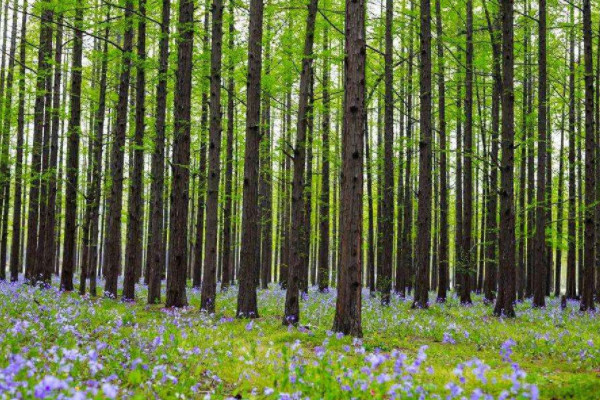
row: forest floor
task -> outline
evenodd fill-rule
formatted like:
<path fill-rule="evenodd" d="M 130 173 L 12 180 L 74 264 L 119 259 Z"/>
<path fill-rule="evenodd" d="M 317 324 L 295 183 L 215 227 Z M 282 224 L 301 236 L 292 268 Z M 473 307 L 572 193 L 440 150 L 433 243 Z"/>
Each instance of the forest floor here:
<path fill-rule="evenodd" d="M 558 299 L 551 299 L 546 309 L 533 311 L 529 302 L 518 304 L 516 320 L 497 319 L 479 296 L 474 296 L 474 306 L 462 307 L 453 296 L 446 305 L 432 304 L 429 310 L 410 310 L 410 300 L 394 298 L 390 307 L 384 307 L 364 293 L 362 318 L 364 338 L 359 340 L 334 334 L 330 331 L 335 305 L 335 292 L 321 294 L 311 290 L 302 303 L 300 328 L 288 328 L 281 325 L 285 292 L 278 289 L 258 292 L 260 318 L 252 321 L 234 319 L 237 291 L 233 289 L 218 297 L 216 315 L 207 315 L 198 311 L 199 291 L 188 289 L 189 309 L 175 311 L 145 304 L 146 288 L 139 286 L 135 304 L 100 298 L 96 299 L 61 293 L 54 289 L 42 290 L 19 284 L 0 283 L 0 394 L 0 398 L 138 398 L 236 398 L 301 399 L 402 398 L 484 399 L 499 398 L 534 399 L 600 399 L 600 314 L 580 313 L 574 301 L 562 312 Z"/>

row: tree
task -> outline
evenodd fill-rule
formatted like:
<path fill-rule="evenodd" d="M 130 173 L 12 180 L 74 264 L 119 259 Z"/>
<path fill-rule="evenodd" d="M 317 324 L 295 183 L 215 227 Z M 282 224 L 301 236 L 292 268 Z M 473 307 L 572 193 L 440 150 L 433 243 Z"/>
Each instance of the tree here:
<path fill-rule="evenodd" d="M 81 103 L 82 65 L 83 37 L 82 25 L 83 21 L 83 6 L 82 1 L 78 0 L 76 14 L 71 74 L 71 94 L 70 107 L 71 113 L 70 117 L 67 144 L 67 175 L 66 186 L 64 256 L 61 277 L 61 288 L 68 291 L 73 290 L 73 276 L 75 264 L 76 229 L 77 207 L 78 170 L 79 166 L 79 143 L 81 131 Z"/>
<path fill-rule="evenodd" d="M 236 316 L 246 318 L 258 318 L 258 313 L 256 297 L 256 282 L 259 271 L 259 241 L 258 228 L 259 224 L 258 195 L 258 180 L 260 136 L 260 92 L 261 88 L 263 13 L 264 7 L 263 0 L 250 0 L 250 9 L 248 55 L 247 100 L 246 121 L 246 143 L 244 161 L 244 171 L 241 260 L 239 276 L 239 289 Z"/>
<path fill-rule="evenodd" d="M 380 261 L 382 274 L 378 278 L 379 290 L 382 295 L 381 302 L 385 305 L 389 305 L 392 280 L 394 208 L 393 202 L 394 192 L 393 161 L 393 139 L 394 133 L 393 126 L 394 122 L 393 85 L 393 39 L 392 35 L 393 25 L 393 0 L 386 0 L 385 25 L 385 80 L 384 155 L 383 200 L 381 214 L 381 222 L 382 232 L 379 234 L 382 259 Z"/>
<path fill-rule="evenodd" d="M 141 274 L 142 260 L 143 201 L 142 197 L 143 191 L 144 147 L 145 113 L 145 96 L 146 76 L 145 72 L 146 50 L 146 0 L 139 0 L 138 7 L 139 18 L 138 20 L 136 80 L 135 121 L 135 131 L 131 145 L 133 149 L 133 169 L 131 173 L 128 200 L 128 218 L 125 259 L 125 274 L 123 293 L 123 300 L 133 300 L 135 296 L 135 284 Z"/>
<path fill-rule="evenodd" d="M 330 197 L 330 167 L 329 163 L 330 155 L 330 90 L 329 86 L 330 82 L 329 51 L 329 29 L 327 24 L 323 32 L 323 70 L 322 85 L 323 89 L 322 100 L 323 106 L 322 129 L 322 153 L 321 174 L 322 180 L 320 206 L 320 241 L 318 267 L 318 287 L 320 292 L 324 292 L 328 290 L 329 282 L 329 273 L 330 225 L 329 221 L 330 215 L 330 209 L 329 205 Z"/>
<path fill-rule="evenodd" d="M 206 211 L 207 215 L 205 249 L 205 259 L 200 308 L 212 314 L 215 310 L 217 269 L 217 241 L 219 196 L 221 136 L 222 131 L 221 122 L 221 61 L 223 29 L 222 31 L 223 10 L 224 6 L 221 0 L 213 0 L 212 9 L 212 32 L 211 37 L 212 43 L 211 62 L 210 97 L 210 126 L 209 149 L 209 162 L 207 196 Z"/>
<path fill-rule="evenodd" d="M 462 236 L 462 249 L 463 259 L 461 267 L 462 272 L 460 292 L 460 300 L 462 304 L 471 304 L 472 302 L 470 295 L 471 289 L 472 265 L 473 261 L 472 252 L 472 230 L 473 208 L 473 167 L 472 163 L 473 151 L 473 4 L 472 0 L 467 0 L 467 9 L 466 22 L 467 26 L 466 57 L 465 94 L 464 106 L 465 110 L 464 141 L 464 193 L 463 198 L 464 202 Z"/>
<path fill-rule="evenodd" d="M 338 277 L 338 293 L 333 327 L 334 331 L 358 337 L 362 337 L 361 312 L 361 272 L 362 205 L 363 185 L 363 131 L 365 124 L 365 74 L 366 52 L 365 27 L 365 4 L 363 0 L 346 0 L 346 14 L 345 43 L 346 55 L 344 64 L 345 78 L 344 107 L 344 122 L 342 140 L 342 170 L 340 188 L 340 269 Z"/>
<path fill-rule="evenodd" d="M 430 0 L 421 0 L 420 5 L 421 32 L 420 39 L 420 96 L 421 100 L 420 113 L 420 120 L 421 136 L 419 146 L 420 151 L 419 174 L 419 199 L 417 223 L 416 268 L 415 295 L 413 308 L 428 308 L 429 276 L 429 266 L 431 250 L 431 216 L 432 186 L 431 155 L 432 137 L 431 112 L 431 23 Z"/>
<path fill-rule="evenodd" d="M 119 81 L 118 98 L 115 121 L 112 132 L 113 140 L 110 155 L 110 189 L 107 199 L 107 212 L 105 240 L 105 261 L 104 266 L 106 278 L 105 287 L 105 295 L 117 298 L 117 281 L 121 264 L 121 218 L 123 194 L 123 174 L 125 135 L 126 135 L 129 94 L 129 85 L 131 73 L 131 56 L 133 45 L 133 0 L 127 0 L 124 12 L 125 29 L 123 47 L 122 61 Z"/>
<path fill-rule="evenodd" d="M 437 302 L 442 303 L 446 301 L 448 284 L 449 258 L 448 217 L 449 212 L 448 201 L 448 190 L 447 153 L 446 122 L 446 107 L 445 94 L 446 90 L 445 81 L 445 70 L 443 37 L 441 1 L 436 0 L 435 4 L 436 24 L 436 31 L 437 39 L 436 43 L 438 68 L 438 96 L 439 130 L 440 165 L 440 243 L 438 273 L 438 287 Z"/>
<path fill-rule="evenodd" d="M 223 245 L 222 274 L 221 288 L 224 292 L 229 287 L 233 274 L 233 256 L 231 251 L 232 237 L 232 228 L 233 162 L 234 122 L 235 107 L 234 100 L 235 85 L 234 78 L 234 64 L 230 55 L 229 64 L 227 115 L 227 145 L 225 159 L 226 166 L 225 177 L 224 210 L 223 217 Z M 229 0 L 229 15 L 228 50 L 231 55 L 234 47 L 234 40 L 235 22 L 233 10 L 234 0 Z"/>
<path fill-rule="evenodd" d="M 537 206 L 535 226 L 535 247 L 533 260 L 534 280 L 535 280 L 533 306 L 536 307 L 545 307 L 545 302 L 546 260 L 545 256 L 546 248 L 546 215 L 545 208 L 550 205 L 546 205 L 546 157 L 547 153 L 546 149 L 547 107 L 547 90 L 546 86 L 547 80 L 546 51 L 546 0 L 539 0 L 539 27 L 538 68 L 539 77 L 538 84 L 538 143 L 537 196 Z"/>
<path fill-rule="evenodd" d="M 583 23 L 584 55 L 585 105 L 584 109 L 585 117 L 585 190 L 584 221 L 585 225 L 584 238 L 584 275 L 580 309 L 583 311 L 594 310 L 595 261 L 596 227 L 595 211 L 596 191 L 596 168 L 595 164 L 596 134 L 594 127 L 594 106 L 593 102 L 594 92 L 593 60 L 591 10 L 591 0 L 583 0 Z"/>
<path fill-rule="evenodd" d="M 513 182 L 514 178 L 514 55 L 514 37 L 513 14 L 514 4 L 513 0 L 501 0 L 502 22 L 502 44 L 503 66 L 502 93 L 502 149 L 501 172 L 500 204 L 499 267 L 499 288 L 494 313 L 498 316 L 514 317 L 515 285 L 515 225 L 514 192 Z"/>
<path fill-rule="evenodd" d="M 23 4 L 23 10 L 21 22 L 21 35 L 19 49 L 19 72 L 18 91 L 17 134 L 15 168 L 14 199 L 13 203 L 12 238 L 10 256 L 10 266 L 11 282 L 17 282 L 20 265 L 21 243 L 21 230 L 22 184 L 23 160 L 24 135 L 25 117 L 25 70 L 26 50 L 27 12 L 28 6 L 26 0 Z"/>
<path fill-rule="evenodd" d="M 306 33 L 300 81 L 299 102 L 296 139 L 293 162 L 294 166 L 292 189 L 292 206 L 291 223 L 296 231 L 291 237 L 290 262 L 288 276 L 285 309 L 283 321 L 284 325 L 299 323 L 299 278 L 305 257 L 309 257 L 304 250 L 304 236 L 307 232 L 304 201 L 305 181 L 306 146 L 308 125 L 310 85 L 315 23 L 318 4 L 318 0 L 310 0 L 306 22 Z"/>
<path fill-rule="evenodd" d="M 194 29 L 193 20 L 194 4 L 193 0 L 182 0 L 179 5 L 177 73 L 174 103 L 174 129 L 171 195 L 169 242 L 169 250 L 167 277 L 166 307 L 182 307 L 187 306 L 186 286 L 187 262 L 187 226 L 189 202 L 190 131 L 192 58 Z"/>

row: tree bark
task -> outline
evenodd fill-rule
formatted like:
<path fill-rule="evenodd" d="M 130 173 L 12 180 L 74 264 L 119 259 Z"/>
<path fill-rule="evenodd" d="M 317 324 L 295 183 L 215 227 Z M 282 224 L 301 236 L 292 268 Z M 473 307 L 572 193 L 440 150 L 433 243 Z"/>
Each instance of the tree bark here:
<path fill-rule="evenodd" d="M 502 150 L 500 204 L 499 267 L 500 276 L 499 283 L 499 291 L 494 311 L 495 315 L 499 316 L 514 317 L 515 285 L 515 221 L 514 198 L 514 54 L 514 33 L 513 18 L 514 0 L 501 0 L 502 18 L 502 32 L 503 42 L 502 46 L 503 62 L 502 97 Z"/>
<path fill-rule="evenodd" d="M 123 287 L 123 299 L 126 301 L 135 299 L 135 284 L 141 275 L 142 265 L 142 250 L 144 205 L 143 200 L 144 141 L 145 119 L 146 106 L 145 97 L 146 77 L 145 73 L 146 47 L 146 0 L 139 0 L 138 9 L 139 18 L 138 23 L 137 48 L 135 118 L 135 129 L 133 141 L 129 145 L 133 147 L 133 168 L 131 172 L 128 200 L 128 220 L 125 255 L 125 277 Z"/>
<path fill-rule="evenodd" d="M 210 117 L 209 160 L 206 212 L 207 218 L 206 225 L 205 254 L 203 280 L 200 308 L 210 313 L 214 313 L 216 296 L 216 275 L 217 259 L 219 199 L 221 138 L 222 129 L 221 124 L 221 73 L 223 4 L 222 0 L 213 0 L 212 7 L 212 35 L 210 94 Z"/>
<path fill-rule="evenodd" d="M 584 80 L 585 90 L 585 105 L 584 109 L 585 117 L 585 185 L 584 230 L 584 275 L 580 309 L 582 311 L 595 310 L 594 295 L 595 275 L 594 277 L 595 263 L 596 225 L 595 213 L 596 189 L 596 169 L 595 165 L 596 135 L 594 128 L 594 91 L 592 29 L 590 0 L 583 0 L 583 27 L 584 49 L 584 62 L 585 76 Z"/>
<path fill-rule="evenodd" d="M 250 0 L 248 59 L 247 96 L 246 125 L 246 143 L 244 160 L 243 201 L 241 259 L 239 282 L 239 289 L 236 316 L 244 318 L 258 318 L 258 313 L 256 293 L 256 283 L 259 272 L 259 217 L 258 188 L 260 133 L 260 112 L 262 55 L 263 13 L 264 7 L 263 0 Z"/>
<path fill-rule="evenodd" d="M 338 293 L 336 301 L 336 309 L 333 326 L 334 331 L 357 337 L 362 337 L 361 314 L 361 277 L 362 270 L 361 257 L 363 177 L 363 156 L 364 146 L 362 133 L 365 125 L 365 72 L 366 56 L 365 5 L 364 0 L 346 0 L 345 48 L 346 50 L 345 69 L 344 118 L 342 141 L 342 163 L 340 196 L 340 269 L 338 277 Z"/>
<path fill-rule="evenodd" d="M 194 0 L 181 0 L 179 7 L 178 33 L 179 37 L 178 47 L 177 74 L 174 103 L 174 129 L 173 152 L 172 177 L 170 201 L 169 250 L 167 277 L 166 307 L 182 307 L 187 306 L 186 286 L 187 262 L 187 231 L 189 200 L 190 133 L 191 94 L 193 41 L 194 30 L 193 26 Z"/>

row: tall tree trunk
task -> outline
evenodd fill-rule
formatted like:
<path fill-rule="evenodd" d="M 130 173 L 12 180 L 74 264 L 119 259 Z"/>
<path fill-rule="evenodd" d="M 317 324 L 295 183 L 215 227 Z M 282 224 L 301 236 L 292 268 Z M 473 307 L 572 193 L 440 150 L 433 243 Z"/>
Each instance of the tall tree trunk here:
<path fill-rule="evenodd" d="M 436 0 L 435 4 L 436 24 L 436 33 L 437 39 L 436 43 L 438 68 L 438 102 L 439 124 L 440 172 L 440 237 L 438 271 L 438 285 L 437 302 L 442 303 L 446 302 L 448 282 L 449 254 L 448 221 L 449 208 L 448 203 L 448 186 L 447 153 L 446 122 L 445 71 L 442 18 L 441 0 Z"/>
<path fill-rule="evenodd" d="M 148 257 L 148 304 L 160 303 L 161 273 L 165 264 L 165 246 L 162 239 L 164 231 L 163 219 L 164 215 L 164 169 L 165 145 L 167 86 L 168 80 L 169 32 L 171 5 L 169 0 L 162 0 L 161 35 L 159 43 L 159 61 L 158 80 L 156 92 L 156 113 L 154 146 L 152 157 L 151 173 L 152 177 L 150 196 L 150 231 L 148 241 L 149 252 Z"/>
<path fill-rule="evenodd" d="M 115 121 L 112 134 L 113 140 L 110 157 L 110 189 L 107 199 L 107 219 L 104 266 L 106 276 L 105 289 L 105 295 L 117 298 L 117 281 L 121 264 L 121 220 L 123 193 L 123 177 L 124 149 L 127 126 L 129 98 L 129 89 L 133 43 L 133 0 L 127 0 L 124 13 L 125 28 L 122 61 L 119 83 L 118 98 Z"/>
<path fill-rule="evenodd" d="M 267 289 L 271 279 L 272 251 L 272 192 L 271 137 L 271 93 L 266 93 L 263 97 L 262 114 L 262 129 L 260 151 L 259 192 L 261 231 L 261 244 L 260 279 L 262 288 Z M 267 23 L 266 42 L 264 73 L 266 78 L 271 75 L 271 43 L 272 38 L 270 17 Z"/>
<path fill-rule="evenodd" d="M 85 294 L 85 280 L 89 275 L 90 283 L 90 294 L 96 297 L 96 286 L 98 247 L 99 216 L 102 178 L 101 175 L 103 147 L 103 141 L 105 121 L 106 101 L 108 60 L 108 49 L 109 27 L 107 26 L 104 33 L 104 41 L 100 71 L 100 77 L 98 105 L 95 111 L 93 136 L 91 140 L 93 144 L 92 148 L 91 163 L 91 183 L 89 191 L 86 197 L 86 209 L 85 224 L 89 224 L 89 230 L 87 235 L 83 237 L 85 247 L 88 248 L 86 258 L 82 260 L 82 273 L 80 285 L 80 294 Z"/>
<path fill-rule="evenodd" d="M 428 308 L 429 276 L 429 266 L 431 250 L 432 178 L 432 157 L 431 153 L 432 141 L 431 106 L 431 23 L 430 0 L 420 0 L 420 7 L 420 56 L 420 96 L 421 100 L 420 109 L 420 122 L 421 136 L 419 144 L 420 153 L 419 172 L 419 188 L 417 226 L 415 294 L 413 308 Z"/>
<path fill-rule="evenodd" d="M 470 295 L 471 289 L 471 278 L 473 273 L 472 266 L 474 262 L 472 247 L 473 192 L 473 167 L 472 163 L 473 151 L 473 0 L 467 0 L 467 5 L 466 22 L 467 26 L 466 57 L 465 96 L 464 104 L 465 108 L 464 145 L 464 197 L 463 226 L 462 233 L 463 237 L 462 244 L 463 261 L 461 266 L 462 272 L 460 291 L 460 298 L 461 304 L 471 304 L 472 302 Z"/>
<path fill-rule="evenodd" d="M 1 172 L 3 176 L 0 190 L 3 190 L 3 210 L 2 233 L 2 241 L 0 247 L 0 280 L 6 280 L 7 249 L 8 227 L 8 210 L 10 207 L 10 173 L 11 171 L 9 163 L 9 143 L 10 133 L 13 111 L 13 97 L 14 91 L 13 87 L 17 41 L 17 14 L 18 0 L 13 0 L 13 7 L 10 47 L 8 57 L 8 67 L 6 83 L 6 97 L 4 101 L 4 110 L 1 135 L 3 144 L 1 158 Z"/>
<path fill-rule="evenodd" d="M 346 17 L 345 38 L 346 42 L 344 112 L 344 120 L 342 140 L 342 167 L 340 197 L 340 267 L 338 278 L 338 291 L 333 330 L 357 337 L 362 337 L 361 316 L 361 274 L 362 270 L 361 259 L 362 225 L 363 169 L 363 155 L 364 147 L 362 131 L 365 125 L 365 75 L 366 53 L 365 20 L 365 0 L 346 0 Z"/>
<path fill-rule="evenodd" d="M 534 290 L 533 307 L 545 307 L 546 267 L 546 237 L 545 233 L 546 225 L 546 212 L 545 208 L 550 206 L 550 203 L 546 204 L 546 163 L 547 149 L 546 151 L 547 106 L 546 102 L 547 90 L 546 43 L 546 0 L 539 0 L 538 73 L 539 73 L 538 86 L 538 149 L 537 182 L 537 196 L 533 263 L 534 279 Z"/>
<path fill-rule="evenodd" d="M 206 226 L 204 276 L 201 295 L 201 309 L 211 313 L 215 312 L 216 288 L 216 280 L 218 223 L 221 139 L 222 128 L 221 123 L 221 73 L 223 5 L 222 0 L 213 0 L 212 9 L 212 32 L 211 37 L 212 43 L 211 60 L 210 97 L 210 117 L 209 160 L 206 212 L 207 217 Z"/>
<path fill-rule="evenodd" d="M 202 280 L 202 273 L 204 254 L 205 212 L 206 206 L 205 197 L 206 193 L 207 169 L 207 150 L 206 146 L 208 138 L 205 135 L 208 125 L 209 104 L 208 91 L 203 88 L 201 103 L 200 132 L 200 149 L 198 177 L 197 214 L 196 218 L 195 239 L 195 248 L 194 261 L 192 273 L 192 284 L 194 288 L 200 288 Z M 205 8 L 204 29 L 204 33 L 202 41 L 203 54 L 209 55 L 210 48 L 210 38 L 209 34 L 210 24 L 210 1 L 206 0 Z M 210 72 L 208 67 L 205 71 L 203 66 L 203 74 L 208 75 Z M 190 216 L 193 218 L 193 212 Z"/>
<path fill-rule="evenodd" d="M 21 242 L 22 190 L 23 155 L 25 116 L 25 78 L 26 46 L 27 15 L 28 7 L 27 1 L 25 0 L 22 5 L 22 13 L 19 50 L 19 69 L 17 125 L 17 134 L 15 168 L 15 184 L 13 206 L 12 229 L 12 238 L 10 254 L 10 266 L 11 282 L 17 282 L 20 266 Z"/>
<path fill-rule="evenodd" d="M 247 96 L 246 125 L 246 142 L 244 162 L 244 170 L 241 260 L 239 282 L 239 289 L 236 316 L 247 318 L 258 318 L 258 312 L 256 294 L 256 283 L 259 272 L 259 252 L 260 248 L 259 235 L 258 174 L 259 167 L 261 84 L 262 56 L 263 13 L 264 7 L 263 0 L 250 0 L 248 59 Z"/>
<path fill-rule="evenodd" d="M 222 266 L 223 274 L 221 288 L 224 291 L 228 288 L 232 280 L 234 266 L 232 253 L 231 249 L 232 245 L 232 205 L 233 201 L 232 196 L 233 172 L 234 116 L 235 112 L 234 95 L 235 91 L 234 70 L 234 63 L 230 57 L 229 62 L 228 92 L 227 115 L 227 139 L 226 158 L 225 162 L 226 168 L 225 184 L 223 226 L 223 262 Z M 228 32 L 228 51 L 230 55 L 233 50 L 234 46 L 235 19 L 234 21 L 234 0 L 229 0 L 229 19 L 230 17 Z"/>
<path fill-rule="evenodd" d="M 45 0 L 41 4 L 40 38 L 38 56 L 38 65 L 36 81 L 36 91 L 35 96 L 32 153 L 30 173 L 31 178 L 29 198 L 29 207 L 27 225 L 26 260 L 26 279 L 35 284 L 40 278 L 45 286 L 50 284 L 51 271 L 43 265 L 37 262 L 39 255 L 37 250 L 38 238 L 38 224 L 40 220 L 40 196 L 42 156 L 42 144 L 44 125 L 44 113 L 45 107 L 51 107 L 46 102 L 46 92 L 47 82 L 52 70 L 49 62 L 52 50 L 52 22 L 54 14 L 49 1 Z"/>
<path fill-rule="evenodd" d="M 575 87 L 575 35 L 574 28 L 571 28 L 570 36 L 569 73 L 569 110 L 568 114 L 569 144 L 569 152 L 568 156 L 569 166 L 568 223 L 568 236 L 567 269 L 566 296 L 569 300 L 577 298 L 576 287 L 576 190 L 575 173 L 576 161 L 575 156 L 576 152 L 575 113 L 575 100 L 576 96 Z M 572 25 L 574 25 L 574 8 L 571 4 L 570 15 L 570 20 Z"/>
<path fill-rule="evenodd" d="M 393 85 L 393 39 L 392 35 L 393 27 L 393 0 L 386 0 L 385 25 L 385 79 L 384 144 L 384 158 L 383 197 L 381 215 L 380 219 L 382 230 L 379 235 L 381 254 L 382 258 L 379 262 L 382 274 L 378 278 L 379 289 L 382 294 L 381 300 L 383 305 L 389 305 L 392 281 L 393 247 L 394 225 L 394 196 L 393 143 L 394 133 L 393 126 L 394 122 Z"/>
<path fill-rule="evenodd" d="M 292 187 L 292 204 L 291 225 L 294 229 L 295 233 L 291 235 L 290 260 L 288 275 L 288 282 L 283 323 L 285 325 L 298 323 L 300 318 L 299 309 L 299 282 L 305 260 L 304 235 L 307 234 L 305 210 L 304 206 L 306 149 L 308 122 L 311 69 L 313 57 L 314 29 L 318 4 L 318 0 L 311 0 L 308 6 L 308 12 L 306 22 L 306 32 L 300 82 L 299 101 L 296 140 L 293 159 L 294 167 Z"/>
<path fill-rule="evenodd" d="M 396 290 L 403 299 L 406 295 L 406 289 L 410 286 L 410 282 L 413 258 L 412 239 L 413 211 L 413 197 L 411 181 L 412 159 L 412 151 L 413 147 L 412 142 L 413 120 L 412 116 L 413 112 L 413 62 L 414 58 L 413 51 L 413 31 L 412 26 L 409 30 L 408 67 L 407 101 L 406 152 L 405 179 L 403 201 L 403 224 L 402 233 L 401 256 L 402 260 L 398 272 L 396 286 Z M 414 2 L 411 2 L 411 16 L 414 9 Z"/>
<path fill-rule="evenodd" d="M 592 29 L 590 0 L 583 0 L 583 24 L 585 84 L 585 150 L 586 154 L 585 161 L 585 194 L 584 221 L 585 225 L 584 248 L 584 274 L 580 310 L 585 311 L 595 309 L 594 300 L 594 292 L 595 278 L 594 274 L 595 266 L 596 222 L 595 218 L 596 184 L 596 170 L 595 165 L 596 159 L 594 154 L 596 147 L 596 133 L 594 129 L 594 91 Z"/>
<path fill-rule="evenodd" d="M 193 43 L 194 30 L 193 25 L 194 0 L 181 0 L 179 7 L 178 36 L 179 34 L 177 74 L 174 103 L 174 131 L 171 191 L 171 200 L 169 234 L 169 252 L 167 278 L 166 307 L 182 307 L 187 306 L 186 286 L 187 260 L 187 231 L 189 200 L 190 133 L 191 93 L 191 86 Z"/>
<path fill-rule="evenodd" d="M 139 18 L 138 22 L 136 80 L 136 88 L 135 131 L 132 145 L 133 149 L 133 168 L 131 173 L 128 200 L 128 220 L 125 259 L 125 277 L 123 287 L 123 300 L 134 300 L 135 294 L 135 284 L 141 275 L 142 263 L 143 218 L 144 210 L 143 198 L 144 142 L 145 118 L 145 95 L 146 79 L 145 75 L 146 45 L 146 0 L 139 0 L 138 9 Z"/>
<path fill-rule="evenodd" d="M 323 76 L 322 81 L 323 95 L 322 102 L 323 106 L 322 115 L 322 146 L 321 183 L 320 218 L 320 239 L 318 268 L 318 285 L 320 293 L 328 290 L 329 282 L 329 268 L 330 234 L 329 227 L 330 209 L 329 205 L 330 197 L 330 115 L 331 100 L 330 95 L 330 86 L 329 29 L 328 25 L 325 25 L 323 33 Z"/>
<path fill-rule="evenodd" d="M 486 17 L 493 51 L 493 80 L 491 133 L 490 172 L 488 189 L 489 191 L 486 204 L 487 208 L 485 260 L 486 264 L 484 282 L 484 297 L 485 301 L 491 303 L 495 298 L 497 286 L 497 228 L 498 230 L 497 216 L 498 194 L 497 196 L 498 182 L 498 139 L 500 119 L 500 108 L 502 85 L 502 78 L 501 65 L 502 61 L 501 46 L 501 39 L 499 35 L 500 14 L 496 15 L 493 24 L 484 1 Z"/>
<path fill-rule="evenodd" d="M 499 291 L 494 311 L 495 315 L 501 316 L 514 317 L 515 285 L 515 221 L 514 198 L 514 35 L 513 16 L 514 0 L 501 0 L 502 18 L 502 32 L 503 42 L 502 46 L 503 64 L 502 95 L 502 150 L 501 173 L 500 206 L 499 265 Z"/>

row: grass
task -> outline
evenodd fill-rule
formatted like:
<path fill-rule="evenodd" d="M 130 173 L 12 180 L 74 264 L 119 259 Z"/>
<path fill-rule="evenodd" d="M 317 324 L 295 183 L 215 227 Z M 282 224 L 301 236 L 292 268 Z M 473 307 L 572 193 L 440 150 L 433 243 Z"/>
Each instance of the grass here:
<path fill-rule="evenodd" d="M 237 291 L 233 289 L 217 298 L 217 314 L 207 315 L 198 311 L 200 292 L 188 289 L 190 307 L 183 310 L 169 310 L 145 304 L 146 290 L 140 286 L 137 291 L 137 303 L 125 303 L 105 298 L 91 299 L 74 294 L 34 288 L 20 284 L 0 283 L 0 359 L 0 398 L 210 398 L 321 398 L 325 399 L 360 398 L 489 398 L 596 399 L 600 397 L 600 315 L 592 313 L 579 313 L 577 303 L 569 303 L 567 310 L 561 310 L 557 299 L 550 299 L 546 309 L 532 309 L 529 302 L 518 304 L 516 320 L 496 319 L 480 297 L 474 295 L 474 306 L 462 307 L 454 297 L 444 305 L 432 304 L 429 310 L 410 310 L 410 300 L 394 298 L 391 305 L 385 308 L 365 292 L 363 300 L 363 340 L 356 340 L 330 333 L 335 305 L 335 293 L 321 294 L 311 290 L 302 303 L 301 324 L 297 329 L 281 326 L 285 292 L 275 288 L 259 292 L 259 320 L 234 320 Z"/>

